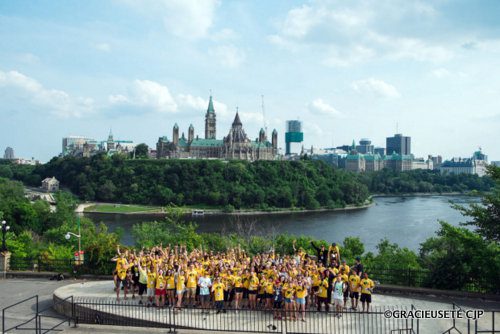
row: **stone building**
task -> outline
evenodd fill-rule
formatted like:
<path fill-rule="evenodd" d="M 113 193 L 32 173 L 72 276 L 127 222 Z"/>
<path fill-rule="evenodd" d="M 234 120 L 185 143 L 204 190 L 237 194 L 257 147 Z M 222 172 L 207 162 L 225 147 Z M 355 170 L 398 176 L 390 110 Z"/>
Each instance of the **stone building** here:
<path fill-rule="evenodd" d="M 42 182 L 42 189 L 46 191 L 47 192 L 55 192 L 59 190 L 59 181 L 54 177 L 50 178 L 45 178 Z"/>
<path fill-rule="evenodd" d="M 156 146 L 157 150 L 157 158 L 169 158 L 226 159 L 251 160 L 249 161 L 262 160 L 271 160 L 275 159 L 278 153 L 278 144 L 277 131 L 273 130 L 271 137 L 271 142 L 268 141 L 266 133 L 264 129 L 260 130 L 258 138 L 254 140 L 250 140 L 244 130 L 238 111 L 236 113 L 234 120 L 227 136 L 222 139 L 216 139 L 216 116 L 213 104 L 212 96 L 210 96 L 208 107 L 205 116 L 205 138 L 202 139 L 195 135 L 194 126 L 191 124 L 188 129 L 188 137 L 186 138 L 183 132 L 179 137 L 179 127 L 176 123 L 173 128 L 172 137 L 170 141 L 166 136 L 160 137 Z"/>

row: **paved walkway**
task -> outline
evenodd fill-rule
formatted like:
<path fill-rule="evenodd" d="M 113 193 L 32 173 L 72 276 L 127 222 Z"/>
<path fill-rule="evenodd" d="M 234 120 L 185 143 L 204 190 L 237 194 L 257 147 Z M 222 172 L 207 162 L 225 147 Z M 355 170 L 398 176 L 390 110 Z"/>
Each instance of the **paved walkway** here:
<path fill-rule="evenodd" d="M 342 318 L 337 318 L 333 314 L 319 313 L 312 311 L 307 313 L 305 322 L 295 322 L 275 320 L 270 312 L 256 311 L 230 311 L 226 313 L 203 315 L 199 309 L 185 309 L 180 312 L 174 312 L 168 309 L 145 308 L 139 305 L 137 300 L 130 299 L 116 304 L 112 281 L 102 281 L 73 284 L 56 289 L 55 293 L 60 299 L 73 295 L 80 306 L 87 308 L 94 317 L 98 310 L 101 316 L 106 317 L 102 322 L 120 324 L 123 320 L 117 320 L 117 316 L 129 319 L 129 324 L 135 324 L 139 321 L 146 321 L 165 325 L 174 322 L 178 326 L 187 327 L 196 329 L 233 331 L 244 330 L 280 332 L 284 329 L 288 332 L 313 333 L 329 333 L 333 330 L 339 331 L 344 330 L 351 332 L 365 332 L 369 327 L 371 332 L 388 332 L 392 330 L 401 330 L 411 326 L 411 322 L 404 320 L 386 320 L 382 314 L 362 314 L 356 313 L 344 314 Z M 452 308 L 449 301 L 445 302 L 431 298 L 426 300 L 422 299 L 406 298 L 374 294 L 373 310 L 381 312 L 386 309 L 411 309 L 412 305 L 417 309 L 430 310 L 448 310 Z M 420 320 L 420 333 L 442 333 L 452 326 L 452 320 Z M 480 320 L 479 327 L 484 329 L 491 324 L 491 314 Z M 461 320 L 457 322 L 457 327 L 464 329 L 468 326 L 466 320 Z M 488 304 L 477 302 L 477 308 L 490 308 Z M 500 313 L 495 320 L 500 324 Z"/>
<path fill-rule="evenodd" d="M 37 279 L 0 279 L 0 309 L 1 309 L 27 298 L 37 295 L 39 300 L 39 310 L 50 308 L 43 314 L 54 316 L 58 316 L 51 308 L 54 291 L 60 287 L 78 282 L 74 280 L 52 281 L 45 279 L 35 278 Z M 34 299 L 27 302 L 7 310 L 5 318 L 6 323 L 6 328 L 9 328 L 34 317 L 36 313 L 35 301 Z M 59 321 L 57 319 L 43 318 L 43 326 L 52 326 Z M 34 320 L 26 326 L 34 326 Z M 1 313 L 0 314 L 0 320 L 3 320 Z"/>

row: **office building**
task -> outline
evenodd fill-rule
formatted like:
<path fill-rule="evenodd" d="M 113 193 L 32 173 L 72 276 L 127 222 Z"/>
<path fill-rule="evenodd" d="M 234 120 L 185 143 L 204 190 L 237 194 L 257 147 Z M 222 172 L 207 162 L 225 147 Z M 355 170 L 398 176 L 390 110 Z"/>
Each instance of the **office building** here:
<path fill-rule="evenodd" d="M 410 155 L 411 153 L 411 137 L 404 136 L 401 134 L 396 134 L 392 137 L 387 137 L 386 140 L 386 155 L 393 155 L 391 154 L 396 153 L 399 155 Z"/>
<path fill-rule="evenodd" d="M 359 145 L 356 146 L 356 150 L 358 153 L 365 154 L 374 154 L 374 145 L 371 144 L 371 140 L 364 138 L 359 141 Z"/>
<path fill-rule="evenodd" d="M 5 150 L 3 158 L 8 160 L 12 160 L 15 159 L 14 151 L 13 148 L 9 147 L 8 146 Z"/>

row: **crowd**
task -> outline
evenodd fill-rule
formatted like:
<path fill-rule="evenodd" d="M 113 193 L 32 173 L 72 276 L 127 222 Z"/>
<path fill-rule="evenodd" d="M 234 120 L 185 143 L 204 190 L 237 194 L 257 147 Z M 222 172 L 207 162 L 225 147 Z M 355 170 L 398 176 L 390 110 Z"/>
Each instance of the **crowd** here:
<path fill-rule="evenodd" d="M 328 247 L 312 245 L 318 251 L 315 258 L 305 253 L 303 249 L 297 249 L 293 242 L 294 255 L 280 255 L 272 251 L 251 257 L 239 247 L 222 253 L 194 249 L 190 253 L 184 245 L 163 247 L 161 245 L 148 250 L 121 252 L 117 247 L 116 266 L 114 274 L 116 297 L 120 302 L 120 292 L 122 288 L 125 300 L 130 292 L 133 298 L 138 295 L 139 303 L 147 306 L 166 307 L 173 307 L 180 311 L 185 307 L 199 307 L 202 313 L 215 306 L 217 313 L 232 309 L 238 310 L 243 308 L 273 311 L 275 318 L 287 317 L 291 320 L 305 321 L 306 309 L 315 308 L 319 311 L 329 311 L 330 305 L 335 306 L 336 316 L 340 317 L 343 310 L 348 308 L 348 301 L 352 310 L 358 310 L 358 301 L 361 301 L 361 311 L 369 312 L 374 283 L 367 275 L 358 257 L 351 267 L 341 257 L 339 247 L 334 243 Z"/>

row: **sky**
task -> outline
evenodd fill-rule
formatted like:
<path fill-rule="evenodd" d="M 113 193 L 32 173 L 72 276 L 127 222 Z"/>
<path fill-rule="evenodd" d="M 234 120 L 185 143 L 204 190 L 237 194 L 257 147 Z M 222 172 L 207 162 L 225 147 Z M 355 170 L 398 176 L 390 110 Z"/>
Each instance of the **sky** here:
<path fill-rule="evenodd" d="M 195 135 L 204 136 L 204 118 L 210 94 L 214 97 L 219 140 L 228 133 L 237 107 L 247 135 L 256 139 L 260 128 L 278 129 L 279 147 L 284 148 L 285 120 L 298 119 L 303 122 L 304 146 L 320 148 L 349 144 L 362 138 L 370 138 L 375 146 L 385 146 L 385 138 L 399 132 L 412 137 L 412 151 L 417 157 L 440 154 L 445 158 L 470 156 L 480 146 L 490 160 L 500 160 L 500 1 L 437 0 L 433 1 L 389 0 L 317 1 L 157 0 L 11 1 L 0 0 L 0 151 L 13 146 L 16 156 L 47 161 L 61 152 L 62 136 L 79 135 L 105 140 L 111 128 L 115 139 L 128 139 L 154 147 L 160 135 L 171 137 L 175 122 L 186 135 L 190 123 L 195 126 Z"/>

